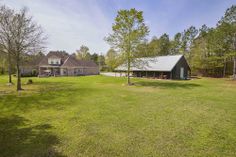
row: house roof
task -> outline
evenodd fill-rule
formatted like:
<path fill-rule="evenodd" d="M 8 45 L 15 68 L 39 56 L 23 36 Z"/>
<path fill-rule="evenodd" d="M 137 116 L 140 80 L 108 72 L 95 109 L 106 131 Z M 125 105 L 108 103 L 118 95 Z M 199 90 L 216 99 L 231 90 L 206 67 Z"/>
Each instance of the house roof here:
<path fill-rule="evenodd" d="M 61 57 L 56 55 L 51 55 L 47 58 L 56 59 L 61 59 Z"/>
<path fill-rule="evenodd" d="M 77 67 L 81 66 L 86 67 L 97 67 L 97 63 L 96 65 L 93 61 L 89 60 L 78 60 L 73 56 L 69 56 L 65 61 L 63 65 L 60 67 Z"/>
<path fill-rule="evenodd" d="M 137 62 L 141 62 L 138 64 L 142 64 L 142 66 L 134 65 L 136 64 L 131 64 L 131 71 L 166 71 L 164 72 L 172 71 L 172 70 L 181 58 L 181 57 L 185 57 L 182 55 L 172 55 L 168 56 L 161 56 L 150 58 L 141 58 L 137 59 Z M 119 71 L 126 71 L 127 69 L 127 64 L 123 64 L 119 66 L 114 70 Z"/>
<path fill-rule="evenodd" d="M 62 63 L 64 63 L 64 61 L 70 56 L 68 54 L 62 51 L 51 51 L 39 62 L 39 66 L 49 66 L 48 62 L 48 58 L 60 58 Z"/>
<path fill-rule="evenodd" d="M 67 54 L 67 53 L 59 51 L 52 51 L 48 53 L 47 56 L 44 57 L 39 64 L 39 66 L 46 66 L 50 67 L 53 65 L 48 64 L 48 59 L 51 58 L 60 58 L 61 60 L 62 65 L 61 63 L 61 65 L 57 65 L 58 68 L 58 66 L 63 67 L 97 67 L 97 64 L 90 60 L 77 60 L 74 56 L 70 55 Z"/>

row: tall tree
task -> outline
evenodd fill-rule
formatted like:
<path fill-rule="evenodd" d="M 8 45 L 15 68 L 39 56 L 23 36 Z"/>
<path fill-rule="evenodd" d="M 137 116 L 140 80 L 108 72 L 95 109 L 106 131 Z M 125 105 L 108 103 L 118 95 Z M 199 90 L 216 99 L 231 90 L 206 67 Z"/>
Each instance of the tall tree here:
<path fill-rule="evenodd" d="M 98 61 L 99 69 L 100 71 L 104 70 L 106 64 L 105 63 L 105 56 L 101 54 L 99 55 L 98 56 Z"/>
<path fill-rule="evenodd" d="M 221 27 L 225 28 L 226 31 L 231 32 L 228 34 L 228 38 L 230 41 L 230 48 L 231 46 L 230 56 L 231 56 L 234 63 L 233 70 L 233 79 L 236 79 L 236 5 L 232 5 L 231 7 L 227 9 L 224 15 L 220 21 L 218 23 L 219 27 Z"/>
<path fill-rule="evenodd" d="M 191 50 L 190 52 L 192 45 L 193 47 L 193 42 L 195 38 L 196 38 L 198 34 L 198 30 L 193 26 L 189 27 L 186 31 L 185 29 L 182 35 L 182 49 L 183 53 L 186 57 L 188 61 L 190 64 L 191 66 L 192 55 Z"/>
<path fill-rule="evenodd" d="M 122 53 L 122 56 L 124 56 L 124 60 L 127 64 L 127 81 L 129 85 L 131 84 L 130 77 L 130 73 L 131 63 L 134 64 L 139 64 L 135 58 L 135 53 L 137 52 L 137 48 L 140 43 L 144 41 L 146 36 L 148 35 L 149 31 L 148 27 L 145 24 L 142 11 L 138 11 L 135 9 L 131 9 L 129 10 L 119 10 L 117 15 L 115 19 L 115 22 L 112 27 L 113 33 L 109 35 L 106 39 L 108 43 L 112 45 L 112 47 Z"/>
<path fill-rule="evenodd" d="M 109 49 L 106 55 L 105 62 L 111 72 L 112 71 L 118 66 L 119 61 L 117 52 L 113 49 Z"/>
<path fill-rule="evenodd" d="M 168 55 L 172 52 L 170 52 L 171 48 L 171 43 L 170 42 L 169 35 L 165 33 L 160 37 L 159 41 L 160 43 L 159 42 L 160 46 L 160 50 L 158 55 Z"/>
<path fill-rule="evenodd" d="M 0 74 L 4 74 L 5 72 L 7 62 L 6 59 L 7 58 L 5 52 L 4 54 L 1 50 L 0 52 Z"/>
<path fill-rule="evenodd" d="M 155 36 L 153 37 L 152 38 L 148 45 L 148 52 L 146 56 L 147 57 L 151 57 L 159 55 L 160 49 L 160 40 Z"/>
<path fill-rule="evenodd" d="M 90 55 L 89 48 L 87 46 L 83 45 L 82 45 L 79 50 L 76 50 L 77 58 L 81 60 L 90 60 Z"/>
<path fill-rule="evenodd" d="M 1 53 L 7 58 L 8 66 L 8 83 L 11 84 L 12 84 L 12 76 L 11 78 L 12 71 L 12 44 L 13 40 L 12 35 L 10 31 L 10 26 L 9 28 L 10 22 L 14 19 L 12 19 L 14 16 L 14 10 L 11 9 L 4 6 L 1 6 L 0 11 L 0 46 L 1 44 L 0 49 Z"/>
<path fill-rule="evenodd" d="M 96 63 L 97 65 L 98 63 L 98 59 L 99 55 L 97 53 L 93 53 L 90 57 L 90 59 Z"/>
<path fill-rule="evenodd" d="M 43 47 L 44 42 L 46 38 L 45 37 L 41 28 L 38 24 L 33 21 L 32 17 L 28 15 L 26 7 L 22 9 L 18 12 L 17 12 L 8 8 L 4 6 L 0 9 L 1 10 L 1 14 L 7 14 L 6 18 L 3 21 L 1 18 L 0 29 L 4 32 L 0 34 L 0 41 L 1 43 L 8 52 L 10 52 L 16 65 L 17 75 L 17 91 L 22 90 L 21 85 L 21 76 L 20 67 L 22 63 L 24 55 L 30 53 L 39 52 Z"/>
<path fill-rule="evenodd" d="M 177 35 L 176 33 L 172 42 L 171 40 L 171 51 L 170 49 L 171 54 L 180 54 L 181 45 L 181 41 L 182 35 L 181 33 L 177 33 Z"/>

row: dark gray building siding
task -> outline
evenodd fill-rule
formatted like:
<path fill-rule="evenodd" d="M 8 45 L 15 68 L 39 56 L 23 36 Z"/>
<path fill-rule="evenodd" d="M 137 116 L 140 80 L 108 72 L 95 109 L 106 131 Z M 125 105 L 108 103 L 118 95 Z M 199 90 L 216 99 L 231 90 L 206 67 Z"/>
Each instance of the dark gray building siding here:
<path fill-rule="evenodd" d="M 183 55 L 181 58 L 182 59 L 180 59 L 172 70 L 171 72 L 172 74 L 172 79 L 181 79 L 180 76 L 181 67 L 184 68 L 184 79 L 187 79 L 189 77 L 190 69 L 190 68 L 185 58 L 184 57 Z"/>

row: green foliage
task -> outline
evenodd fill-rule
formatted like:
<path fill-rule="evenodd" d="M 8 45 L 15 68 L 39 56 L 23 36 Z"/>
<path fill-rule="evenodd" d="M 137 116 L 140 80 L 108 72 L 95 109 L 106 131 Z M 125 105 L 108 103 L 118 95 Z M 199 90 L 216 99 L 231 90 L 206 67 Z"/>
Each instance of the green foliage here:
<path fill-rule="evenodd" d="M 99 55 L 97 53 L 93 53 L 90 57 L 90 59 L 96 63 L 97 65 L 99 61 L 98 62 Z"/>
<path fill-rule="evenodd" d="M 233 62 L 236 57 L 236 6 L 234 5 L 226 10 L 225 14 L 219 22 L 215 28 L 210 28 L 205 25 L 198 29 L 193 26 L 189 27 L 181 33 L 178 33 L 174 35 L 173 39 L 170 39 L 166 33 L 159 37 L 154 37 L 149 41 L 144 41 L 137 46 L 137 53 L 135 56 L 136 58 L 143 57 L 150 57 L 166 55 L 184 54 L 192 70 L 192 74 L 198 74 L 206 76 L 221 77 L 235 73 L 235 79 L 236 77 L 236 67 L 233 67 Z M 232 70 L 235 69 L 235 72 Z"/>
<path fill-rule="evenodd" d="M 91 56 L 89 50 L 90 49 L 86 46 L 82 45 L 79 50 L 76 50 L 76 53 L 77 59 L 82 60 L 90 60 Z"/>
<path fill-rule="evenodd" d="M 110 49 L 107 53 L 106 55 L 105 62 L 108 67 L 109 71 L 112 71 L 120 64 L 122 63 L 118 61 L 120 60 L 120 59 L 117 52 L 113 49 Z"/>
<path fill-rule="evenodd" d="M 170 53 L 171 45 L 169 37 L 169 35 L 167 35 L 166 33 L 162 35 L 159 40 L 160 47 L 160 51 L 159 51 L 158 55 L 168 55 Z"/>
<path fill-rule="evenodd" d="M 208 28 L 205 24 L 200 28 L 200 32 L 198 37 L 194 41 L 192 45 L 191 52 L 193 55 L 193 62 L 191 62 L 192 67 L 195 72 L 200 72 L 205 75 L 209 76 L 213 76 L 220 77 L 227 75 L 232 75 L 233 69 L 232 65 L 233 59 L 236 55 L 236 22 L 235 24 L 236 18 L 236 6 L 232 6 L 231 8 L 227 9 L 225 14 L 219 22 L 216 28 Z"/>
<path fill-rule="evenodd" d="M 138 11 L 135 9 L 132 9 L 128 10 L 119 10 L 117 15 L 115 19 L 115 22 L 112 27 L 113 32 L 106 39 L 107 42 L 116 50 L 121 53 L 121 57 L 123 61 L 127 63 L 128 70 L 128 84 L 130 84 L 130 75 L 129 77 L 130 69 L 130 63 L 136 61 L 135 58 L 137 51 L 138 45 L 144 41 L 146 36 L 148 35 L 149 31 L 148 27 L 145 25 L 142 11 Z"/>
<path fill-rule="evenodd" d="M 176 33 L 178 34 L 175 34 L 173 42 L 172 40 L 170 44 L 171 46 L 171 50 L 170 51 L 172 52 L 169 52 L 173 55 L 182 53 L 181 52 L 181 48 L 182 40 L 181 42 L 182 36 L 182 34 L 180 33 Z"/>

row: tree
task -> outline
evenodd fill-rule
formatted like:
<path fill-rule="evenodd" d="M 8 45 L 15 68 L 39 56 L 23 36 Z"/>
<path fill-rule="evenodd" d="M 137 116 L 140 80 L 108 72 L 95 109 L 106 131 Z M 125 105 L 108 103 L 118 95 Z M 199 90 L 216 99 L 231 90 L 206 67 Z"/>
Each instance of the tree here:
<path fill-rule="evenodd" d="M 11 84 L 12 84 L 11 70 L 12 70 L 12 58 L 11 54 L 12 48 L 12 39 L 11 34 L 9 28 L 10 22 L 14 19 L 12 19 L 14 15 L 14 11 L 4 6 L 1 6 L 0 11 L 0 48 L 2 55 L 3 56 L 7 58 L 8 66 L 8 83 Z"/>
<path fill-rule="evenodd" d="M 1 50 L 0 53 L 0 74 L 4 74 L 5 73 L 6 63 L 7 65 L 6 57 L 7 59 L 5 52 L 4 54 Z"/>
<path fill-rule="evenodd" d="M 182 35 L 181 33 L 177 33 L 176 35 L 175 33 L 174 39 L 175 40 L 171 41 L 171 51 L 170 49 L 171 54 L 180 54 L 181 45 L 181 41 Z"/>
<path fill-rule="evenodd" d="M 227 28 L 224 30 L 230 31 L 230 37 L 227 38 L 230 39 L 231 43 L 230 44 L 231 48 L 231 52 L 229 56 L 232 57 L 233 63 L 234 61 L 233 70 L 233 79 L 236 79 L 236 5 L 232 5 L 231 7 L 227 9 L 224 15 L 220 21 L 218 23 L 219 27 Z"/>
<path fill-rule="evenodd" d="M 94 53 L 92 54 L 90 59 L 96 63 L 98 66 L 98 58 L 100 56 L 96 53 Z"/>
<path fill-rule="evenodd" d="M 127 64 L 127 79 L 128 85 L 131 85 L 130 78 L 130 73 L 131 63 L 134 64 L 139 64 L 137 60 L 136 58 L 135 60 L 135 53 L 137 52 L 137 48 L 140 43 L 144 41 L 146 36 L 148 35 L 149 31 L 148 27 L 145 25 L 142 11 L 138 11 L 135 9 L 131 9 L 129 10 L 119 10 L 117 15 L 115 19 L 115 22 L 112 27 L 113 33 L 109 35 L 110 36 L 106 38 L 106 40 L 112 47 L 113 48 L 119 52 L 122 53 L 123 59 Z"/>
<path fill-rule="evenodd" d="M 102 70 L 104 70 L 106 64 L 105 63 L 105 56 L 101 54 L 98 56 L 98 63 L 100 72 Z"/>
<path fill-rule="evenodd" d="M 83 45 L 82 45 L 79 50 L 76 50 L 77 58 L 77 59 L 84 60 L 90 60 L 90 55 L 89 48 L 87 46 Z"/>
<path fill-rule="evenodd" d="M 151 57 L 159 55 L 160 49 L 160 41 L 155 35 L 154 38 L 153 36 L 151 40 L 148 44 L 148 52 L 146 56 L 144 57 Z"/>
<path fill-rule="evenodd" d="M 110 71 L 112 71 L 117 67 L 119 62 L 117 61 L 119 61 L 117 52 L 113 49 L 109 49 L 106 55 L 105 62 L 108 67 Z"/>
<path fill-rule="evenodd" d="M 171 48 L 170 45 L 171 47 L 169 36 L 168 34 L 164 33 L 160 38 L 159 40 L 160 44 L 160 48 L 159 55 L 162 55 L 160 56 L 165 55 L 169 55 L 170 53 Z"/>
<path fill-rule="evenodd" d="M 5 14 L 4 18 L 1 18 L 0 27 L 1 30 L 0 35 L 0 43 L 4 48 L 7 51 L 11 54 L 14 61 L 16 65 L 17 75 L 17 91 L 22 90 L 21 85 L 21 76 L 20 67 L 22 63 L 24 55 L 30 53 L 39 52 L 43 47 L 44 42 L 46 38 L 45 37 L 41 28 L 38 24 L 34 22 L 31 16 L 28 16 L 28 13 L 26 8 L 21 9 L 19 12 L 17 12 L 8 8 L 4 6 L 0 8 L 1 16 Z"/>
<path fill-rule="evenodd" d="M 145 41 L 141 43 L 137 46 L 137 51 L 135 55 L 137 58 L 143 57 L 147 57 L 152 56 L 153 52 L 154 51 L 150 51 L 149 45 L 148 41 Z"/>
<path fill-rule="evenodd" d="M 192 55 L 191 50 L 190 52 L 192 45 L 193 47 L 193 42 L 195 38 L 196 38 L 198 34 L 198 30 L 193 26 L 190 27 L 182 33 L 182 51 L 184 55 L 185 55 L 187 59 L 191 66 Z"/>

